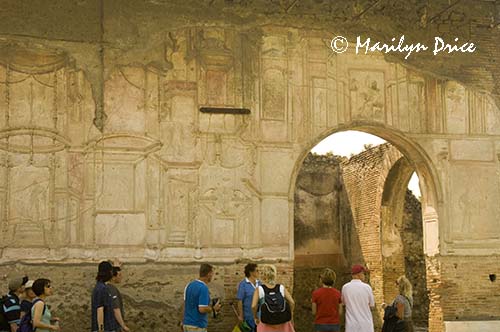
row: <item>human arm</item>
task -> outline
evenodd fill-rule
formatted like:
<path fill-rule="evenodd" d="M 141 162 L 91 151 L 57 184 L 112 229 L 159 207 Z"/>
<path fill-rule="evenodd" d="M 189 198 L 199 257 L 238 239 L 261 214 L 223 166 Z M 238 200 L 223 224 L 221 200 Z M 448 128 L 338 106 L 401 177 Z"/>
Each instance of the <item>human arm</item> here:
<path fill-rule="evenodd" d="M 214 311 L 217 312 L 219 311 L 222 305 L 221 304 L 218 300 L 216 304 L 212 306 L 208 305 L 199 305 L 198 307 L 198 311 L 203 314 L 206 313 L 210 313 Z"/>
<path fill-rule="evenodd" d="M 126 325 L 123 319 L 120 308 L 114 308 L 113 310 L 115 318 L 115 319 L 121 327 L 123 331 L 128 332 L 129 330 L 129 329 Z"/>
<path fill-rule="evenodd" d="M 375 301 L 373 292 L 371 287 L 369 286 L 370 287 L 369 290 L 370 290 L 369 293 L 369 305 L 371 309 L 372 307 L 372 310 L 375 306 Z"/>
<path fill-rule="evenodd" d="M 295 302 L 291 295 L 285 287 L 284 294 L 285 292 L 285 298 L 287 301 L 290 307 L 290 308 L 292 319 L 293 321 L 293 314 L 295 306 Z"/>
<path fill-rule="evenodd" d="M 400 302 L 396 302 L 397 314 L 396 312 L 397 317 L 401 320 L 403 320 L 404 314 L 404 304 Z"/>
<path fill-rule="evenodd" d="M 16 323 L 11 323 L 9 324 L 10 326 L 11 332 L 17 332 L 18 328 L 18 324 Z"/>
<path fill-rule="evenodd" d="M 312 307 L 311 305 L 312 313 L 315 317 L 317 310 L 317 304 L 314 302 L 312 302 Z"/>
<path fill-rule="evenodd" d="M 243 282 L 242 282 L 238 285 L 237 296 L 236 295 L 237 303 L 237 307 L 238 319 L 241 323 L 242 322 L 244 318 L 243 311 L 243 299 L 245 295 Z"/>
<path fill-rule="evenodd" d="M 104 306 L 101 306 L 97 308 L 97 321 L 98 331 L 104 331 Z"/>
<path fill-rule="evenodd" d="M 35 328 L 48 329 L 54 331 L 59 331 L 60 327 L 57 325 L 46 324 L 41 321 L 45 304 L 41 301 L 35 303 L 33 307 L 34 308 L 33 323 L 33 327 Z"/>
<path fill-rule="evenodd" d="M 220 310 L 221 306 L 220 300 L 218 300 L 212 307 L 210 304 L 210 297 L 208 287 L 204 287 L 206 288 L 200 293 L 198 300 L 198 311 L 203 314 L 208 313 L 215 312 L 213 311 L 217 312 Z"/>
<path fill-rule="evenodd" d="M 259 293 L 258 289 L 260 289 L 258 288 L 256 289 L 255 290 L 252 299 L 252 310 L 255 322 L 258 324 L 259 321 L 257 315 L 258 306 L 259 298 Z"/>
<path fill-rule="evenodd" d="M 241 300 L 237 300 L 237 309 L 238 315 L 238 319 L 241 323 L 243 320 L 243 307 L 242 302 Z"/>

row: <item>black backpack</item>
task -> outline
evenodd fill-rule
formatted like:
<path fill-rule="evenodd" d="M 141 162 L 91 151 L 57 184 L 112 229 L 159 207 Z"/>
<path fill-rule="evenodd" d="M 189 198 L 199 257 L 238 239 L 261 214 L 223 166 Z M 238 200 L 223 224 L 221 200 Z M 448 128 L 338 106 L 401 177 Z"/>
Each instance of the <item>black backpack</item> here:
<path fill-rule="evenodd" d="M 280 286 L 278 283 L 273 289 L 269 288 L 264 285 L 261 285 L 264 291 L 264 302 L 260 305 L 261 313 L 261 321 L 266 324 L 274 325 L 281 324 L 285 323 L 291 320 L 291 313 L 290 308 L 287 302 L 283 296 L 280 291 Z"/>
<path fill-rule="evenodd" d="M 21 320 L 18 328 L 17 332 L 33 332 L 37 330 L 33 326 L 33 321 L 32 317 L 31 310 L 25 314 Z M 43 302 L 43 300 L 39 299 L 35 299 L 32 305 L 34 306 L 37 302 Z M 43 312 L 42 310 L 42 316 L 44 315 L 46 310 L 46 306 L 44 302 Z"/>
<path fill-rule="evenodd" d="M 397 310 L 396 303 L 393 303 L 392 305 L 385 307 L 384 312 L 384 316 L 383 318 L 384 322 L 382 328 L 382 332 L 406 332 L 406 329 L 404 321 L 399 319 L 397 315 Z"/>

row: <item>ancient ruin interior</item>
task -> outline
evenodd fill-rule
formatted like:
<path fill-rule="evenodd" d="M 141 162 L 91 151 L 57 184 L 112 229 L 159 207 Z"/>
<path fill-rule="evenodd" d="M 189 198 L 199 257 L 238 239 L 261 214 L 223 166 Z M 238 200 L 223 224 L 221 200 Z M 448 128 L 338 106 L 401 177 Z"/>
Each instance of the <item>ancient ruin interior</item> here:
<path fill-rule="evenodd" d="M 126 264 L 122 290 L 132 331 L 176 331 L 184 285 L 195 276 L 200 262 L 211 262 L 217 267 L 210 291 L 224 300 L 223 314 L 210 324 L 209 331 L 230 331 L 236 322 L 231 306 L 246 262 L 275 263 L 280 281 L 305 302 L 318 268 L 327 265 L 336 267 L 339 284 L 346 281 L 349 263 L 368 263 L 377 304 L 395 295 L 389 284 L 402 272 L 412 275 L 418 300 L 418 324 L 431 332 L 500 331 L 499 297 L 500 243 L 500 1 L 491 0 L 465 1 L 309 0 L 76 0 L 52 1 L 0 0 L 0 274 L 5 285 L 10 276 L 22 273 L 35 277 L 48 276 L 56 288 L 51 305 L 63 319 L 64 331 L 88 331 L 90 294 L 99 260 L 118 258 Z M 309 155 L 311 148 L 327 136 L 345 130 L 358 130 L 379 136 L 389 142 L 347 160 Z M 433 45 L 436 36 L 460 45 L 472 42 L 477 46 L 475 52 L 412 53 L 406 60 L 403 52 L 355 53 L 356 36 L 387 42 L 404 35 L 407 42 Z M 408 178 L 416 171 L 423 194 L 419 202 L 407 193 Z M 308 314 L 308 303 L 302 303 L 296 331 L 306 331 L 312 319 Z M 352 46 L 342 54 L 332 50 L 332 39 L 344 35 Z M 380 309 L 374 317 L 380 323 Z"/>

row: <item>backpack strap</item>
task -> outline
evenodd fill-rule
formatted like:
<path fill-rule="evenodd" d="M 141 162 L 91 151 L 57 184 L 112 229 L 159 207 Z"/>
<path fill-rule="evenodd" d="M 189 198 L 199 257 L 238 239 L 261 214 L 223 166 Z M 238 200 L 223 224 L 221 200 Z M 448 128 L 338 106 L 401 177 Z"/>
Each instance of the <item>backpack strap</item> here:
<path fill-rule="evenodd" d="M 33 307 L 36 303 L 41 302 L 44 304 L 43 310 L 42 313 L 42 317 L 45 314 L 46 308 L 45 302 L 42 299 L 38 298 L 34 300 L 33 305 Z"/>

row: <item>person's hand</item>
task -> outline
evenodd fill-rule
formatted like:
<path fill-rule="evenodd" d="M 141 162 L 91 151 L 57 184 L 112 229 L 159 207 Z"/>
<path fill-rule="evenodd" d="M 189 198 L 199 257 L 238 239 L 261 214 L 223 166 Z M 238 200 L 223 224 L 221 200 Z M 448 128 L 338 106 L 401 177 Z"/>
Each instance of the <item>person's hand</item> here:
<path fill-rule="evenodd" d="M 213 307 L 213 309 L 215 312 L 219 312 L 222 306 L 221 302 L 220 304 L 220 299 Z"/>
<path fill-rule="evenodd" d="M 122 330 L 126 332 L 129 332 L 131 330 L 127 327 L 129 326 L 126 326 L 126 325 L 122 327 Z"/>
<path fill-rule="evenodd" d="M 240 323 L 243 322 L 243 316 L 239 315 L 238 318 L 238 320 Z"/>
<path fill-rule="evenodd" d="M 51 325 L 50 330 L 53 331 L 60 331 L 60 326 L 58 325 Z"/>
<path fill-rule="evenodd" d="M 53 317 L 52 316 L 51 321 L 56 322 L 60 322 L 60 318 L 58 317 Z"/>

